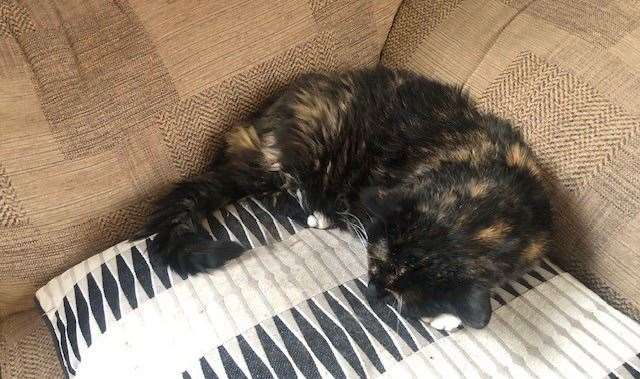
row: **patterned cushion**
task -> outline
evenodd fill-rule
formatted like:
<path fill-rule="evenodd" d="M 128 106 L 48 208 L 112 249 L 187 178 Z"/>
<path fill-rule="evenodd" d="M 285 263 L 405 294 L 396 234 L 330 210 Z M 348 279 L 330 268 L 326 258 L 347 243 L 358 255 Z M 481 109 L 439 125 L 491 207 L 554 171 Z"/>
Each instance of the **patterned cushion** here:
<path fill-rule="evenodd" d="M 553 258 L 613 305 L 640 321 L 640 120 L 640 3 L 623 0 L 580 1 L 576 0 L 405 0 L 399 10 L 382 55 L 382 62 L 388 65 L 404 67 L 462 85 L 476 98 L 480 106 L 512 120 L 530 142 L 555 185 L 556 232 L 557 251 Z"/>
<path fill-rule="evenodd" d="M 2 121 L 0 147 L 0 317 L 33 307 L 32 296 L 38 287 L 67 268 L 129 236 L 148 212 L 147 200 L 161 192 L 169 183 L 202 170 L 218 147 L 220 134 L 255 110 L 263 99 L 303 71 L 368 65 L 376 63 L 399 1 L 293 0 L 250 2 L 237 0 L 190 2 L 183 0 L 170 1 L 70 0 L 64 2 L 1 0 L 0 5 L 0 117 Z"/>
<path fill-rule="evenodd" d="M 209 216 L 208 223 L 213 238 L 239 241 L 252 250 L 214 273 L 187 278 L 179 276 L 158 262 L 156 255 L 148 253 L 149 240 L 119 244 L 63 273 L 38 291 L 37 297 L 57 341 L 64 369 L 74 377 L 165 377 L 208 378 L 375 377 L 385 374 L 394 377 L 416 376 L 425 377 L 593 377 L 637 375 L 640 370 L 640 325 L 612 308 L 572 277 L 547 261 L 519 279 L 496 290 L 492 302 L 495 313 L 488 327 L 482 331 L 462 329 L 449 333 L 436 331 L 423 322 L 404 318 L 391 306 L 366 300 L 366 249 L 344 232 L 306 229 L 280 212 L 296 204 L 293 197 L 286 196 L 273 203 L 270 198 L 245 200 Z"/>

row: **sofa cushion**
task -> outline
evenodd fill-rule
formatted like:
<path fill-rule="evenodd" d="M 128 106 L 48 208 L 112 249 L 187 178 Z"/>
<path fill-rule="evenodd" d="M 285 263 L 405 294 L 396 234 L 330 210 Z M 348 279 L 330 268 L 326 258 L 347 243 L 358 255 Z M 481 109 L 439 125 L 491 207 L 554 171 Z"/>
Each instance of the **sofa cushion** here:
<path fill-rule="evenodd" d="M 382 62 L 388 65 L 403 67 L 459 84 L 469 91 L 481 107 L 513 121 L 531 144 L 554 186 L 554 198 L 557 248 L 553 258 L 615 306 L 640 320 L 640 145 L 640 4 L 622 0 L 582 1 L 574 0 L 543 0 L 534 2 L 517 0 L 473 0 L 459 1 L 405 0 L 399 10 L 383 52 Z"/>
<path fill-rule="evenodd" d="M 568 274 L 546 261 L 519 279 L 493 291 L 493 318 L 485 330 L 462 329 L 449 333 L 436 331 L 424 322 L 404 318 L 398 308 L 365 299 L 367 263 L 365 247 L 343 231 L 303 229 L 304 214 L 292 196 L 285 195 L 272 202 L 270 197 L 243 200 L 207 217 L 213 239 L 238 241 L 251 249 L 245 255 L 210 273 L 185 278 L 166 268 L 148 248 L 150 240 L 121 243 L 85 261 L 52 280 L 36 294 L 60 348 L 63 365 L 72 377 L 231 377 L 375 377 L 387 372 L 393 377 L 419 376 L 464 377 L 603 377 L 611 373 L 625 377 L 639 369 L 640 325 L 609 306 Z"/>
<path fill-rule="evenodd" d="M 50 278 L 94 253 L 130 236 L 149 210 L 147 202 L 172 182 L 201 171 L 219 146 L 220 134 L 258 108 L 261 101 L 303 71 L 370 65 L 378 61 L 379 54 L 399 1 L 351 1 L 281 0 L 273 2 L 219 1 L 206 2 L 168 1 L 21 1 L 9 0 L 0 2 L 0 117 L 2 124 L 0 154 L 0 317 L 32 307 L 32 296 L 36 289 Z"/>
<path fill-rule="evenodd" d="M 53 339 L 40 311 L 33 309 L 9 316 L 0 323 L 0 377 L 5 378 L 61 378 L 64 374 L 56 350 Z"/>

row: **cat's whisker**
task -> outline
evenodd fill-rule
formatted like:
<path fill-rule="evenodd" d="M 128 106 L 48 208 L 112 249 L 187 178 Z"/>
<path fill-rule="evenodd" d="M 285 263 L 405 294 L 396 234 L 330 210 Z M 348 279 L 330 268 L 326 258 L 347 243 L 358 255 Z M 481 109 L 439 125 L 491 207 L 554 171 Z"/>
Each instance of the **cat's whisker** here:
<path fill-rule="evenodd" d="M 368 241 L 368 237 L 366 229 L 363 224 L 362 222 L 357 216 L 353 215 L 352 215 L 354 218 L 358 223 L 360 227 L 360 231 L 361 230 L 366 241 Z"/>
<path fill-rule="evenodd" d="M 360 231 L 365 241 L 368 241 L 368 237 L 365 226 L 364 225 L 360 219 L 356 216 L 348 211 L 344 211 L 340 212 L 341 215 L 349 217 L 350 222 L 349 223 L 351 224 Z M 358 223 L 356 224 L 355 224 L 350 220 L 354 220 Z"/>
<path fill-rule="evenodd" d="M 362 246 L 366 248 L 368 240 L 365 229 L 360 222 L 358 226 L 358 224 L 354 223 L 353 219 L 360 221 L 354 215 L 346 211 L 338 212 L 352 234 L 358 239 Z"/>
<path fill-rule="evenodd" d="M 358 238 L 359 242 L 365 247 L 367 246 L 367 242 L 365 236 L 363 235 L 361 230 L 356 227 L 355 226 L 352 230 L 354 235 Z"/>
<path fill-rule="evenodd" d="M 362 245 L 362 246 L 366 248 L 367 244 L 366 240 L 364 238 L 361 234 L 359 234 L 357 235 L 358 239 Z"/>
<path fill-rule="evenodd" d="M 342 217 L 342 219 L 348 228 L 351 233 L 355 234 L 356 232 L 355 228 L 353 224 L 350 219 L 346 218 L 347 217 Z"/>
<path fill-rule="evenodd" d="M 398 315 L 397 320 L 396 333 L 398 333 L 400 321 L 400 317 L 402 313 L 403 299 L 402 295 L 400 294 L 401 295 L 397 295 L 398 303 Z"/>

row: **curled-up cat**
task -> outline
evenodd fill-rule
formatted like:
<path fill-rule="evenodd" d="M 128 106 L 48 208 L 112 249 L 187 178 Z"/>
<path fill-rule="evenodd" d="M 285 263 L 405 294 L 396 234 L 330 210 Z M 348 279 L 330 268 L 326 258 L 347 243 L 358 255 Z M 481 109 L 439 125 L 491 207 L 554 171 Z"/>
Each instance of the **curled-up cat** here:
<path fill-rule="evenodd" d="M 433 317 L 433 326 L 443 329 L 453 329 L 461 322 L 476 329 L 486 326 L 491 316 L 490 292 L 492 288 L 520 274 L 538 260 L 548 250 L 551 224 L 550 206 L 540 170 L 528 146 L 508 122 L 478 109 L 462 90 L 410 72 L 379 67 L 370 69 L 328 74 L 305 74 L 276 97 L 256 117 L 228 132 L 222 160 L 211 171 L 180 184 L 160 200 L 138 237 L 156 234 L 155 249 L 174 270 L 194 274 L 215 268 L 242 253 L 243 247 L 235 243 L 212 240 L 201 224 L 202 215 L 246 195 L 278 190 L 299 191 L 312 227 L 347 227 L 367 244 L 369 271 L 369 296 L 401 303 L 403 312 L 415 317 Z"/>

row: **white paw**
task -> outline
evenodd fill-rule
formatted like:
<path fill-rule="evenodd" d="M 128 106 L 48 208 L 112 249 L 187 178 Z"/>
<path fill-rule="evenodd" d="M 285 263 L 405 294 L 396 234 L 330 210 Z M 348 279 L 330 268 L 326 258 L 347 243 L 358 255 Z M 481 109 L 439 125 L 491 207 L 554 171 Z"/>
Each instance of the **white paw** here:
<path fill-rule="evenodd" d="M 308 226 L 312 228 L 322 229 L 326 229 L 330 227 L 331 225 L 330 221 L 329 220 L 325 215 L 321 213 L 316 211 L 311 215 L 308 216 L 307 221 Z"/>
<path fill-rule="evenodd" d="M 434 328 L 439 330 L 443 330 L 448 332 L 453 330 L 457 328 L 461 325 L 461 320 L 457 316 L 450 314 L 441 314 L 437 316 L 430 321 L 430 325 Z"/>

